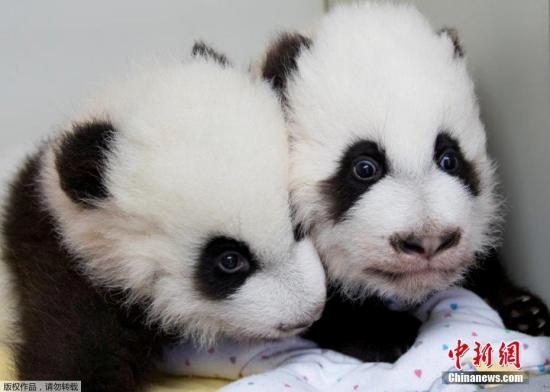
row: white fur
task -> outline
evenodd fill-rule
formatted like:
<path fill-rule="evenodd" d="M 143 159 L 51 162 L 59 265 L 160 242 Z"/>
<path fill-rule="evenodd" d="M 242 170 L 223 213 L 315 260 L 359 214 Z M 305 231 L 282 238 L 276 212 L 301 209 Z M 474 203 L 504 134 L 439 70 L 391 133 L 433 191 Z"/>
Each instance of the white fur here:
<path fill-rule="evenodd" d="M 203 342 L 223 333 L 243 338 L 265 337 L 274 338 L 285 335 L 276 328 L 281 324 L 294 324 L 310 321 L 317 317 L 325 297 L 324 272 L 312 244 L 307 241 L 296 243 L 293 239 L 288 197 L 288 148 L 286 128 L 276 97 L 262 81 L 252 81 L 245 73 L 200 59 L 183 64 L 174 64 L 139 73 L 123 82 L 111 86 L 94 100 L 76 122 L 92 118 L 109 120 L 116 130 L 113 153 L 108 155 L 107 184 L 110 197 L 92 209 L 75 205 L 61 189 L 53 160 L 58 141 L 53 140 L 43 159 L 41 184 L 45 197 L 44 206 L 56 216 L 65 245 L 81 258 L 81 268 L 95 284 L 128 290 L 128 301 L 150 300 L 149 320 L 160 324 L 165 329 L 193 336 Z M 210 236 L 222 235 L 245 241 L 259 260 L 260 267 L 235 294 L 224 300 L 216 301 L 203 298 L 193 285 L 193 275 L 201 248 Z"/>
<path fill-rule="evenodd" d="M 312 35 L 312 48 L 303 50 L 297 60 L 297 67 L 288 84 L 288 120 L 292 134 L 291 190 L 298 213 L 296 218 L 308 227 L 328 269 L 328 276 L 349 293 L 361 296 L 371 292 L 413 302 L 421 300 L 434 290 L 440 290 L 458 281 L 474 259 L 474 252 L 485 250 L 494 243 L 494 225 L 498 220 L 498 202 L 494 192 L 495 181 L 493 165 L 486 152 L 486 138 L 472 82 L 463 59 L 454 57 L 454 48 L 449 36 L 436 34 L 425 18 L 413 6 L 385 3 L 367 3 L 334 8 L 321 22 L 318 31 Z M 320 191 L 319 184 L 333 175 L 346 148 L 356 141 L 364 139 L 379 143 L 385 151 L 392 172 L 376 184 L 359 199 L 340 224 L 329 219 L 327 202 Z M 466 159 L 474 163 L 481 181 L 481 195 L 473 197 L 459 180 L 438 170 L 433 160 L 434 139 L 441 130 L 447 130 L 458 139 Z M 459 228 L 463 234 L 459 245 L 428 261 L 410 256 L 399 256 L 389 243 L 389 236 L 399 232 L 438 233 L 448 228 Z M 372 268 L 401 272 L 424 268 L 428 265 L 439 270 L 396 280 L 383 278 L 367 271 Z M 454 268 L 455 272 L 446 274 L 440 270 Z"/>

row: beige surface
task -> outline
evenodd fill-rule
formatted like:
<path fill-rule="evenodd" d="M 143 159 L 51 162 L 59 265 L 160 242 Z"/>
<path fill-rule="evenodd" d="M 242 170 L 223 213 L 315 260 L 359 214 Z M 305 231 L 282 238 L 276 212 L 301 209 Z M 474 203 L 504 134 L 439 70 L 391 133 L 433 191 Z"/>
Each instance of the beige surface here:
<path fill-rule="evenodd" d="M 207 392 L 214 391 L 226 384 L 227 382 L 222 380 L 182 377 L 163 377 L 151 387 L 146 392 L 189 391 L 192 392 Z M 15 380 L 10 352 L 6 347 L 0 345 L 0 380 Z"/>
<path fill-rule="evenodd" d="M 6 347 L 0 345 L 0 380 L 14 380 L 14 373 L 12 368 L 12 364 L 11 357 L 9 351 Z"/>

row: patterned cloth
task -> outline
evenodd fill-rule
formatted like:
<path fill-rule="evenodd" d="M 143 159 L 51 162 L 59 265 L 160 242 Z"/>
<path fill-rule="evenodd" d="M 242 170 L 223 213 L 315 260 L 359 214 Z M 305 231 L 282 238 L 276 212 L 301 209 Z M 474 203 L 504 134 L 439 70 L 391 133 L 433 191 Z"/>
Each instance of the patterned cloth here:
<path fill-rule="evenodd" d="M 364 363 L 332 351 L 317 348 L 314 343 L 298 338 L 266 344 L 241 344 L 229 341 L 219 342 L 218 346 L 196 351 L 191 345 L 184 344 L 167 348 L 162 366 L 164 371 L 175 374 L 225 378 L 239 380 L 224 387 L 221 391 L 367 391 L 468 391 L 480 388 L 473 385 L 447 385 L 442 382 L 442 372 L 455 370 L 455 350 L 459 340 L 470 347 L 459 359 L 463 370 L 474 370 L 475 342 L 479 342 L 482 348 L 489 342 L 493 347 L 492 359 L 493 365 L 489 368 L 481 366 L 477 370 L 515 369 L 514 365 L 499 366 L 499 348 L 508 346 L 512 341 L 518 341 L 521 369 L 532 374 L 550 373 L 550 337 L 534 337 L 505 329 L 498 314 L 476 295 L 464 289 L 454 288 L 435 295 L 413 313 L 424 322 L 414 346 L 394 364 L 382 363 Z"/>

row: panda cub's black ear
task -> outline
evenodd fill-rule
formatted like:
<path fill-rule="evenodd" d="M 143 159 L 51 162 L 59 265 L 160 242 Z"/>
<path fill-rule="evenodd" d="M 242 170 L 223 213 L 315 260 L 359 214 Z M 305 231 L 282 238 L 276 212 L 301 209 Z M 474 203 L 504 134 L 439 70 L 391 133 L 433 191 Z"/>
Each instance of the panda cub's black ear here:
<path fill-rule="evenodd" d="M 202 57 L 206 59 L 211 59 L 215 61 L 224 66 L 229 66 L 230 62 L 225 55 L 218 52 L 214 49 L 202 41 L 196 41 L 192 49 L 192 57 Z"/>
<path fill-rule="evenodd" d="M 311 39 L 297 33 L 283 33 L 270 47 L 267 52 L 262 68 L 262 75 L 280 95 L 284 99 L 287 81 L 290 76 L 297 68 L 297 59 L 303 49 L 309 49 L 312 44 Z"/>
<path fill-rule="evenodd" d="M 464 57 L 465 52 L 462 45 L 458 32 L 455 28 L 447 27 L 442 28 L 438 31 L 439 35 L 446 35 L 452 41 L 454 48 L 454 54 L 455 58 L 460 58 Z"/>
<path fill-rule="evenodd" d="M 111 151 L 116 132 L 112 124 L 107 121 L 93 120 L 86 122 L 74 124 L 72 131 L 63 136 L 55 152 L 55 166 L 59 176 L 61 188 L 70 198 L 74 202 L 85 208 L 94 208 L 95 202 L 107 198 L 109 194 L 105 184 L 105 178 L 108 156 Z"/>

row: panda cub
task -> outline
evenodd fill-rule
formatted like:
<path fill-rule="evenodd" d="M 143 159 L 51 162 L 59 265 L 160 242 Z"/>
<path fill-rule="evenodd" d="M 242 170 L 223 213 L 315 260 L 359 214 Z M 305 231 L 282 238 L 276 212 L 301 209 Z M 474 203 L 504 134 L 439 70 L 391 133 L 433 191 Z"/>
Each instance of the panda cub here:
<path fill-rule="evenodd" d="M 413 342 L 419 325 L 418 321 L 405 313 L 390 311 L 385 302 L 420 303 L 432 293 L 463 281 L 488 299 L 499 311 L 508 327 L 536 334 L 548 332 L 548 313 L 544 304 L 536 297 L 512 285 L 494 261 L 487 262 L 479 272 L 472 272 L 495 247 L 501 217 L 493 162 L 487 155 L 485 130 L 481 121 L 473 83 L 468 73 L 463 50 L 454 31 L 447 28 L 437 33 L 413 6 L 385 3 L 366 3 L 336 8 L 321 21 L 319 28 L 311 37 L 295 34 L 283 34 L 269 48 L 261 65 L 261 73 L 280 94 L 291 133 L 291 195 L 299 234 L 310 234 L 325 264 L 332 291 L 323 319 L 313 327 L 308 336 L 324 345 L 367 360 L 392 360 Z"/>
<path fill-rule="evenodd" d="M 81 117 L 31 155 L 12 183 L 2 222 L 3 259 L 10 272 L 18 311 L 15 329 L 19 343 L 14 347 L 19 378 L 25 380 L 81 380 L 84 391 L 133 391 L 143 385 L 161 344 L 184 337 L 208 345 L 218 334 L 240 339 L 276 339 L 300 333 L 320 316 L 326 296 L 324 271 L 311 242 L 294 240 L 288 194 L 288 147 L 286 127 L 278 101 L 268 84 L 232 68 L 225 58 L 203 45 L 196 45 L 191 61 L 147 70 L 111 87 L 92 101 Z"/>

